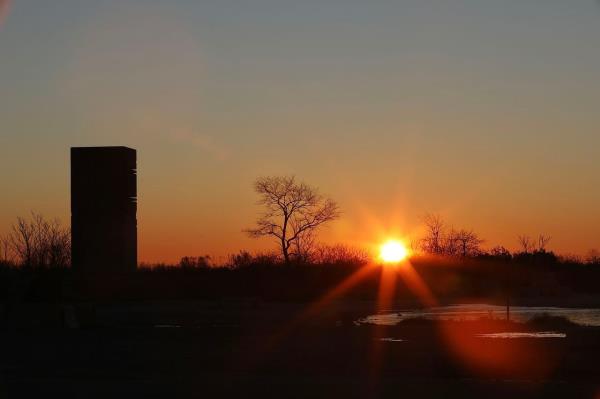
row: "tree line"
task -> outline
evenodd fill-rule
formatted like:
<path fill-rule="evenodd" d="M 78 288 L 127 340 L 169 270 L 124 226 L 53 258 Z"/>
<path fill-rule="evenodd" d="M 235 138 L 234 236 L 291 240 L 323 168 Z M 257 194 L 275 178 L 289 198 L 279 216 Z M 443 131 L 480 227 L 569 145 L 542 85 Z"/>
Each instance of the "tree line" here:
<path fill-rule="evenodd" d="M 526 235 L 518 235 L 516 239 L 519 248 L 513 253 L 503 246 L 495 246 L 488 250 L 484 249 L 482 245 L 486 242 L 474 230 L 462 228 L 458 229 L 450 225 L 438 214 L 426 214 L 422 219 L 425 230 L 424 236 L 412 242 L 412 249 L 423 254 L 450 257 L 474 258 L 481 257 L 504 259 L 536 257 L 557 257 L 554 253 L 547 248 L 552 238 L 545 234 L 539 234 L 536 238 Z M 595 264 L 600 262 L 600 253 L 592 249 L 584 259 L 573 255 L 566 256 L 569 260 Z"/>
<path fill-rule="evenodd" d="M 344 245 L 324 245 L 318 241 L 318 233 L 320 229 L 341 216 L 340 206 L 333 200 L 321 194 L 318 189 L 298 180 L 293 176 L 258 177 L 253 186 L 258 198 L 258 203 L 262 208 L 254 227 L 242 230 L 252 238 L 271 237 L 277 246 L 277 251 L 254 254 L 244 251 L 231 255 L 223 264 L 216 264 L 209 255 L 195 257 L 185 256 L 174 266 L 186 269 L 208 268 L 219 266 L 234 268 L 256 265 L 295 264 L 313 264 L 320 265 L 335 264 L 362 265 L 371 261 L 373 256 L 365 250 Z M 457 228 L 449 224 L 438 214 L 426 214 L 422 219 L 425 230 L 423 236 L 411 242 L 412 251 L 416 254 L 456 258 L 477 258 L 542 263 L 556 263 L 559 259 L 548 247 L 551 237 L 542 233 L 535 238 L 521 234 L 517 238 L 519 249 L 513 253 L 501 245 L 486 250 L 482 247 L 485 242 L 473 229 Z M 0 262 L 6 265 L 16 265 L 27 268 L 68 267 L 71 262 L 71 238 L 70 229 L 61 225 L 58 220 L 46 220 L 41 214 L 32 212 L 30 219 L 19 217 L 5 236 L 0 236 Z M 586 257 L 571 256 L 563 257 L 562 262 L 600 265 L 600 252 L 592 250 Z M 170 265 L 153 265 L 164 268 Z"/>

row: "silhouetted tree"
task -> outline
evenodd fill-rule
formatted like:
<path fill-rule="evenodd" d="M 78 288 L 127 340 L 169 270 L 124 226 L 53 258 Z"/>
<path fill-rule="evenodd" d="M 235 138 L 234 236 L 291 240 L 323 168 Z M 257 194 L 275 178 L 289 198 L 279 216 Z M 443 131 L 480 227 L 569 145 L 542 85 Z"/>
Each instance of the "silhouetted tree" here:
<path fill-rule="evenodd" d="M 253 258 L 249 251 L 241 251 L 236 254 L 230 254 L 227 266 L 234 268 L 245 267 L 250 266 L 253 262 Z"/>
<path fill-rule="evenodd" d="M 11 259 L 12 260 L 9 252 L 10 244 L 9 240 L 7 236 L 0 236 L 0 259 L 6 264 L 10 263 Z"/>
<path fill-rule="evenodd" d="M 204 256 L 194 257 L 185 257 L 181 258 L 179 265 L 182 269 L 192 269 L 209 268 L 210 266 L 211 257 L 208 255 Z"/>
<path fill-rule="evenodd" d="M 70 229 L 62 227 L 58 220 L 48 221 L 41 215 L 36 213 L 32 213 L 32 218 L 28 221 L 23 218 L 19 217 L 16 224 L 12 226 L 11 231 L 7 237 L 8 246 L 20 264 L 26 267 L 65 267 L 70 264 L 71 248 L 71 244 Z"/>
<path fill-rule="evenodd" d="M 459 241 L 455 237 L 459 234 L 453 227 L 447 232 L 443 232 L 441 241 L 440 252 L 441 255 L 450 256 L 456 256 L 460 255 Z"/>
<path fill-rule="evenodd" d="M 452 245 L 453 251 L 458 251 L 458 254 L 463 257 L 480 255 L 481 251 L 481 244 L 485 241 L 478 237 L 478 235 L 471 230 L 466 230 L 462 229 L 458 231 L 452 231 L 449 241 L 451 241 Z"/>
<path fill-rule="evenodd" d="M 517 240 L 520 246 L 523 253 L 527 254 L 534 251 L 534 245 L 532 240 L 529 236 L 525 235 L 518 235 Z"/>
<path fill-rule="evenodd" d="M 427 253 L 437 255 L 444 255 L 444 248 L 443 241 L 444 243 L 445 223 L 439 214 L 427 214 L 422 218 L 426 228 L 426 235 L 421 241 L 421 249 Z"/>
<path fill-rule="evenodd" d="M 509 260 L 512 258 L 512 254 L 509 250 L 502 246 L 496 246 L 489 251 L 489 255 L 493 257 L 494 258 L 501 260 Z"/>
<path fill-rule="evenodd" d="M 12 230 L 9 234 L 8 239 L 12 250 L 20 261 L 21 266 L 31 266 L 33 263 L 34 243 L 34 239 L 33 237 L 35 233 L 34 229 L 35 227 L 33 223 L 29 223 L 19 216 L 16 224 L 12 226 Z"/>
<path fill-rule="evenodd" d="M 459 256 L 466 257 L 479 255 L 481 252 L 481 245 L 484 241 L 472 230 L 461 229 L 456 231 L 453 227 L 448 229 L 446 224 L 439 214 L 427 214 L 423 219 L 426 229 L 425 237 L 420 240 L 420 248 L 423 252 L 435 255 L 452 256 Z"/>
<path fill-rule="evenodd" d="M 316 235 L 314 229 L 312 230 L 308 230 L 299 236 L 297 240 L 294 241 L 293 246 L 294 250 L 293 250 L 296 260 L 303 263 L 310 263 L 314 254 L 315 249 L 316 245 Z"/>
<path fill-rule="evenodd" d="M 540 252 L 545 252 L 548 244 L 551 240 L 551 237 L 543 234 L 541 234 L 538 236 L 538 240 L 537 251 Z"/>
<path fill-rule="evenodd" d="M 338 218 L 340 214 L 338 205 L 332 200 L 321 196 L 316 189 L 301 182 L 297 182 L 293 176 L 275 176 L 271 177 L 263 177 L 256 180 L 254 187 L 260 198 L 259 203 L 265 207 L 265 211 L 258 219 L 256 228 L 244 230 L 252 237 L 272 236 L 277 239 L 285 263 L 289 263 L 291 258 L 300 256 L 293 251 L 295 245 L 301 248 L 304 238 L 304 243 L 316 229 L 326 223 Z"/>
<path fill-rule="evenodd" d="M 524 254 L 531 254 L 542 253 L 546 252 L 548 243 L 551 241 L 551 237 L 543 234 L 538 234 L 537 242 L 529 236 L 525 235 L 520 235 L 516 238 L 521 248 L 521 252 Z"/>

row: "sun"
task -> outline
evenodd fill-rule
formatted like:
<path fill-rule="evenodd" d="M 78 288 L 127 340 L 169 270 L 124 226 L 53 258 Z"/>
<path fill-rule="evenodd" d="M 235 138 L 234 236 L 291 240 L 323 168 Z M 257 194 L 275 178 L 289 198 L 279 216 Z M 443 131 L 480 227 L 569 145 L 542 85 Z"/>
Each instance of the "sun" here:
<path fill-rule="evenodd" d="M 381 245 L 379 257 L 385 263 L 398 263 L 403 261 L 409 256 L 409 252 L 406 246 L 402 242 L 395 240 L 389 240 Z"/>

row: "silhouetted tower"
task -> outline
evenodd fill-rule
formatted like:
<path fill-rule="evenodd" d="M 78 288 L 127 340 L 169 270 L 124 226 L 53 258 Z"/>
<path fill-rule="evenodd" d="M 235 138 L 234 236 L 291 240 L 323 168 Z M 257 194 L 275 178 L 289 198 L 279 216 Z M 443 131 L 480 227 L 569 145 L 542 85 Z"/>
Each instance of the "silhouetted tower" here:
<path fill-rule="evenodd" d="M 82 271 L 128 271 L 135 270 L 137 266 L 137 215 L 136 150 L 125 147 L 73 147 L 71 151 L 71 218 L 72 240 L 72 259 L 73 267 Z"/>

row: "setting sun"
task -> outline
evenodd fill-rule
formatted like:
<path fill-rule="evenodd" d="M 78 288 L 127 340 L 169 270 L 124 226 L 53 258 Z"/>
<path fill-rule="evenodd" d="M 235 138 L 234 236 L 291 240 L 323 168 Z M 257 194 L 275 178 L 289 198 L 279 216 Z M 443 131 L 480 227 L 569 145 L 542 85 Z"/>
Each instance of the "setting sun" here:
<path fill-rule="evenodd" d="M 396 263 L 400 262 L 404 260 L 409 256 L 409 252 L 405 245 L 401 242 L 396 240 L 389 240 L 382 245 L 380 249 L 380 258 L 383 262 L 388 263 Z"/>

